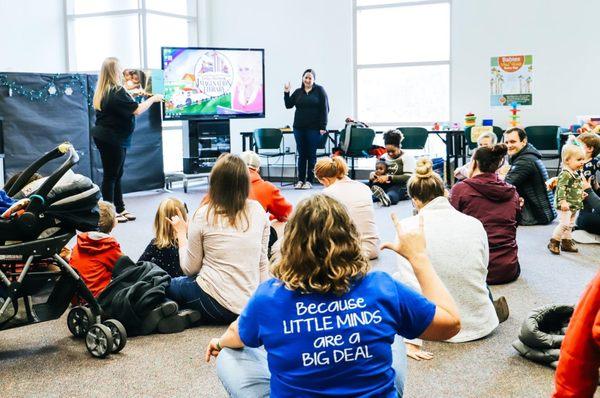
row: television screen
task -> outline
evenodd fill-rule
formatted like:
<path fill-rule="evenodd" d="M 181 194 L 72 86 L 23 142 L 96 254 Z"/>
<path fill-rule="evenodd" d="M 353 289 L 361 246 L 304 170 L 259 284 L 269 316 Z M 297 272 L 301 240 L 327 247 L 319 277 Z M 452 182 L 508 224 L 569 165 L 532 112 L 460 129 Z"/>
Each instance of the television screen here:
<path fill-rule="evenodd" d="M 165 120 L 192 119 L 260 118 L 265 116 L 264 83 L 264 49 L 192 48 L 162 47 L 162 68 L 164 72 L 164 93 L 165 99 L 163 114 Z"/>

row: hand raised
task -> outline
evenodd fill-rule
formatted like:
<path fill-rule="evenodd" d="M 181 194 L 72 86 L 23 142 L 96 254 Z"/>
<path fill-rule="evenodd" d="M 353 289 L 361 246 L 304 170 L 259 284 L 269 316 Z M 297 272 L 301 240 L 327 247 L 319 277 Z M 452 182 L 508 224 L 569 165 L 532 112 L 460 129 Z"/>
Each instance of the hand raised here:
<path fill-rule="evenodd" d="M 284 92 L 289 93 L 290 91 L 291 86 L 290 82 L 289 82 L 285 84 L 284 87 Z"/>
<path fill-rule="evenodd" d="M 419 214 L 419 228 L 412 231 L 404 231 L 395 213 L 392 213 L 391 217 L 395 227 L 397 235 L 397 239 L 395 243 L 387 242 L 382 245 L 380 249 L 388 249 L 392 250 L 406 258 L 412 263 L 411 259 L 413 259 L 421 255 L 426 255 L 426 244 L 424 232 L 424 223 L 423 216 Z"/>
<path fill-rule="evenodd" d="M 176 215 L 171 218 L 166 217 L 167 222 L 169 222 L 173 228 L 175 236 L 176 236 L 180 234 L 185 234 L 187 231 L 188 225 L 179 208 L 176 208 L 177 215 Z"/>

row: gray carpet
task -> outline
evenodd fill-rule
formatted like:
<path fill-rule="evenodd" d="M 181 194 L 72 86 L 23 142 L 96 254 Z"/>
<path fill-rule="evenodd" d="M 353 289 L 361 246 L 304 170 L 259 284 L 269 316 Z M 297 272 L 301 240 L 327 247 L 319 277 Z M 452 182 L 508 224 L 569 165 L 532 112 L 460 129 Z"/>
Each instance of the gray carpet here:
<path fill-rule="evenodd" d="M 202 354 L 209 339 L 220 335 L 224 328 L 202 327 L 171 335 L 158 335 L 132 338 L 122 352 L 105 360 L 96 360 L 89 356 L 82 341 L 70 337 L 64 317 L 59 320 L 7 331 L 0 333 L 0 392 L 1 397 L 116 396 L 165 396 L 226 397 L 225 393 L 216 376 L 214 365 L 202 362 Z M 410 361 L 405 397 L 549 397 L 553 387 L 553 370 L 524 360 L 509 345 L 515 339 L 523 319 L 531 308 L 550 303 L 574 303 L 600 266 L 600 246 L 580 246 L 580 253 L 552 256 L 545 247 L 553 226 L 519 228 L 518 234 L 522 274 L 518 281 L 508 285 L 492 287 L 493 294 L 506 296 L 510 307 L 511 317 L 492 335 L 480 341 L 458 345 L 442 343 L 426 343 L 425 348 L 435 353 L 434 359 L 427 362 Z M 173 193 L 151 192 L 127 196 L 128 209 L 140 217 L 136 222 L 119 225 L 115 232 L 124 252 L 136 260 L 152 236 L 152 223 L 158 203 L 165 197 L 174 196 L 186 201 L 191 210 L 195 209 L 205 191 L 205 186 L 195 185 L 185 195 L 179 187 Z M 377 208 L 376 213 L 380 234 L 383 240 L 393 239 L 394 234 L 389 216 L 393 210 L 402 218 L 412 214 L 409 201 L 390 208 Z M 385 252 L 375 267 L 392 272 L 395 265 L 394 255 Z M 310 192 L 285 189 L 285 194 L 294 204 Z"/>

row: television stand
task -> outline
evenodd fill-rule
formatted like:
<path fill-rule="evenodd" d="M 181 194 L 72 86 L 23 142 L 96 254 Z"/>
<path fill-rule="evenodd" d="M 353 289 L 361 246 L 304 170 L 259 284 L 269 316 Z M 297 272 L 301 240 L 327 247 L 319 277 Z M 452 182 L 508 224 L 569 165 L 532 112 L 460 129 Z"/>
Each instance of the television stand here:
<path fill-rule="evenodd" d="M 183 174 L 188 175 L 195 175 L 205 173 L 210 173 L 214 164 L 222 153 L 231 153 L 230 120 L 225 120 L 191 120 L 183 123 Z"/>

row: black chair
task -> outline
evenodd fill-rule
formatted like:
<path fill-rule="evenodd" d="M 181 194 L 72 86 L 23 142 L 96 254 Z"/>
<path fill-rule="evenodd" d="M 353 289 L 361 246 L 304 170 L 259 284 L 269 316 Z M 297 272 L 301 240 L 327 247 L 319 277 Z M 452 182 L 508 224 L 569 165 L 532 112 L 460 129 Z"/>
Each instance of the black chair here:
<path fill-rule="evenodd" d="M 428 130 L 422 127 L 398 127 L 397 129 L 401 131 L 404 137 L 404 138 L 401 144 L 402 149 L 419 150 L 423 150 L 426 144 L 428 136 Z"/>
<path fill-rule="evenodd" d="M 350 137 L 347 151 L 344 155 L 345 158 L 351 158 L 351 178 L 355 180 L 355 158 L 368 158 L 373 156 L 369 154 L 375 137 L 375 130 L 368 128 L 352 127 L 350 131 Z M 345 139 L 345 130 L 340 131 L 340 143 Z"/>
<path fill-rule="evenodd" d="M 284 139 L 282 131 L 280 129 L 270 128 L 258 128 L 260 129 L 255 129 L 253 133 L 254 147 L 255 152 L 261 157 L 266 158 L 267 162 L 266 171 L 267 169 L 267 180 L 270 180 L 270 159 L 275 158 L 282 158 L 281 171 L 281 178 L 280 183 L 283 187 L 283 181 L 285 161 L 285 155 L 295 155 L 295 152 L 285 152 Z"/>
<path fill-rule="evenodd" d="M 531 143 L 542 155 L 542 160 L 549 160 L 558 159 L 558 163 L 556 169 L 557 174 L 559 172 L 561 160 L 561 155 L 559 151 L 560 141 L 559 135 L 561 130 L 559 126 L 553 125 L 542 125 L 538 126 L 529 126 L 524 129 L 527 134 L 528 143 Z"/>
<path fill-rule="evenodd" d="M 477 142 L 475 142 L 471 140 L 471 132 L 472 126 L 470 126 L 465 128 L 465 139 L 469 150 L 473 150 L 473 149 L 477 148 Z M 496 126 L 492 126 L 493 131 L 494 133 L 497 137 L 499 143 L 502 142 L 504 130 L 500 127 Z"/>
<path fill-rule="evenodd" d="M 321 135 L 318 146 L 317 147 L 317 158 L 322 157 L 327 157 L 331 155 L 331 151 L 329 145 L 329 136 L 327 133 Z"/>

